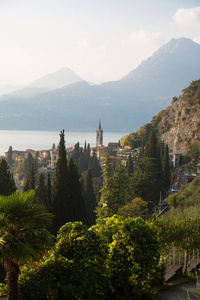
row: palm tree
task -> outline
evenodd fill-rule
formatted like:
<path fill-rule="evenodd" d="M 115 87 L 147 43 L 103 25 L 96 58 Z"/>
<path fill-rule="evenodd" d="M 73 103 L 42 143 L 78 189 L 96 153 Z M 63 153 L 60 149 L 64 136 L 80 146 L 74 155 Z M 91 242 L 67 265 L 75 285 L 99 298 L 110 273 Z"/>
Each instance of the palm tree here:
<path fill-rule="evenodd" d="M 44 206 L 33 203 L 35 192 L 32 190 L 27 192 L 16 192 L 9 196 L 0 197 L 0 256 L 1 262 L 6 271 L 7 290 L 8 294 L 7 300 L 18 300 L 18 285 L 19 267 L 22 265 L 39 259 L 47 248 L 49 246 L 53 243 L 53 237 L 46 228 L 50 226 L 53 215 L 47 212 L 46 208 Z"/>

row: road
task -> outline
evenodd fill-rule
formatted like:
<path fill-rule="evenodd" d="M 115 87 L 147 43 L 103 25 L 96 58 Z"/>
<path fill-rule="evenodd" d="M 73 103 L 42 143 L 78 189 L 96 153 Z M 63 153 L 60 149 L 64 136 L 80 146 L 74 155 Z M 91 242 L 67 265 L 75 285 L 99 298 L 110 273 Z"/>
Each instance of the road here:
<path fill-rule="evenodd" d="M 198 296 L 197 292 L 196 283 L 184 283 L 186 284 L 182 284 L 175 287 L 170 287 L 162 291 L 157 297 L 158 300 L 175 300 L 179 299 L 182 300 L 186 300 L 190 299 L 191 300 L 196 299 L 194 300 L 200 299 L 200 295 Z"/>

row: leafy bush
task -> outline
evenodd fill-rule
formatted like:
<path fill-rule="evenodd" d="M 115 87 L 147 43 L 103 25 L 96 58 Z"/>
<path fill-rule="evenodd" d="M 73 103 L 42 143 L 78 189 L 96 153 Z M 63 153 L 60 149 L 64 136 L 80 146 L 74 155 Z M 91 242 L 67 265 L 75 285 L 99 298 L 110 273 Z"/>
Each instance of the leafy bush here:
<path fill-rule="evenodd" d="M 154 282 L 161 277 L 160 260 L 160 249 L 158 241 L 149 225 L 145 221 L 140 218 L 134 218 L 124 219 L 115 215 L 112 217 L 107 219 L 104 225 L 95 225 L 94 229 L 105 241 L 106 239 L 109 246 L 108 267 L 109 267 L 111 284 L 113 288 L 113 296 L 127 295 L 126 296 L 134 295 L 134 299 L 138 299 L 142 295 L 148 293 L 153 282 Z"/>
<path fill-rule="evenodd" d="M 0 283 L 0 297 L 5 296 L 7 296 L 7 288 L 6 284 L 2 283 Z"/>
<path fill-rule="evenodd" d="M 171 194 L 168 198 L 167 200 L 170 207 L 172 208 L 176 208 L 177 206 L 177 198 L 178 194 L 176 192 L 175 194 Z"/>
<path fill-rule="evenodd" d="M 141 296 L 149 293 L 151 285 L 161 278 L 160 253 L 160 245 L 149 223 L 139 218 L 131 219 L 125 219 L 121 217 L 114 216 L 104 221 L 104 224 L 92 226 L 89 230 L 86 226 L 79 222 L 68 223 L 62 226 L 57 237 L 57 242 L 54 249 L 48 253 L 44 259 L 33 266 L 27 266 L 22 268 L 19 282 L 20 300 L 31 300 L 35 299 L 39 300 L 90 299 L 105 299 L 123 296 L 127 297 L 131 296 L 138 300 Z"/>
<path fill-rule="evenodd" d="M 87 227 L 80 222 L 76 222 L 72 223 L 68 223 L 60 228 L 55 249 L 47 255 L 49 256 L 33 268 L 27 267 L 22 269 L 20 279 L 20 299 L 39 299 L 37 300 L 48 299 L 52 300 L 61 299 L 97 299 L 99 298 L 104 299 L 109 287 L 108 272 L 106 264 L 106 248 L 97 235 L 92 230 L 88 230 Z"/>

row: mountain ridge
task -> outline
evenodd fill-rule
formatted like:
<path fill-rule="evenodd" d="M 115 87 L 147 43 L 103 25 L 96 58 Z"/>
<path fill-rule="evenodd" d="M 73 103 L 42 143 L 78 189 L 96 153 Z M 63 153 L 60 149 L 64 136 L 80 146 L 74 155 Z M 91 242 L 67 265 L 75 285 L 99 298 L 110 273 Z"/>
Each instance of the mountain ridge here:
<path fill-rule="evenodd" d="M 156 114 L 169 105 L 172 98 L 179 95 L 182 89 L 188 85 L 193 80 L 200 78 L 200 45 L 182 37 L 181 41 L 175 39 L 163 46 L 163 49 L 169 49 L 173 46 L 180 55 L 174 55 L 172 50 L 170 55 L 163 56 L 159 53 L 163 51 L 159 50 L 154 53 L 152 57 L 143 62 L 136 70 L 143 69 L 141 75 L 136 78 L 128 78 L 117 81 L 104 83 L 100 85 L 91 85 L 82 80 L 51 91 L 41 93 L 32 97 L 24 97 L 19 93 L 16 95 L 8 95 L 5 97 L 0 97 L 0 108 L 1 114 L 0 121 L 0 129 L 54 130 L 64 129 L 74 131 L 89 129 L 93 130 L 97 120 L 101 119 L 105 130 L 110 131 L 133 131 L 151 120 L 152 116 Z M 165 58 L 169 56 L 171 60 Z M 184 55 L 180 54 L 184 51 Z"/>

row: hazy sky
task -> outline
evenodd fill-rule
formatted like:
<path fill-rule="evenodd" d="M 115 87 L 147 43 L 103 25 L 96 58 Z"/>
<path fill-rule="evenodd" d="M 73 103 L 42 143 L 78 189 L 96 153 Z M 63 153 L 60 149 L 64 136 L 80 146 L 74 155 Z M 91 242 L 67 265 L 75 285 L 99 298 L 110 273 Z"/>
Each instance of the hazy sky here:
<path fill-rule="evenodd" d="M 200 0 L 169 0 L 165 1 L 155 0 L 29 0 L 0 0 L 0 85 L 9 84 L 16 84 L 25 85 L 47 74 L 52 73 L 63 67 L 68 67 L 84 79 L 91 82 L 98 83 L 111 80 L 117 80 L 138 66 L 140 62 L 148 57 L 161 46 L 166 43 L 172 38 L 187 37 L 200 44 Z"/>

